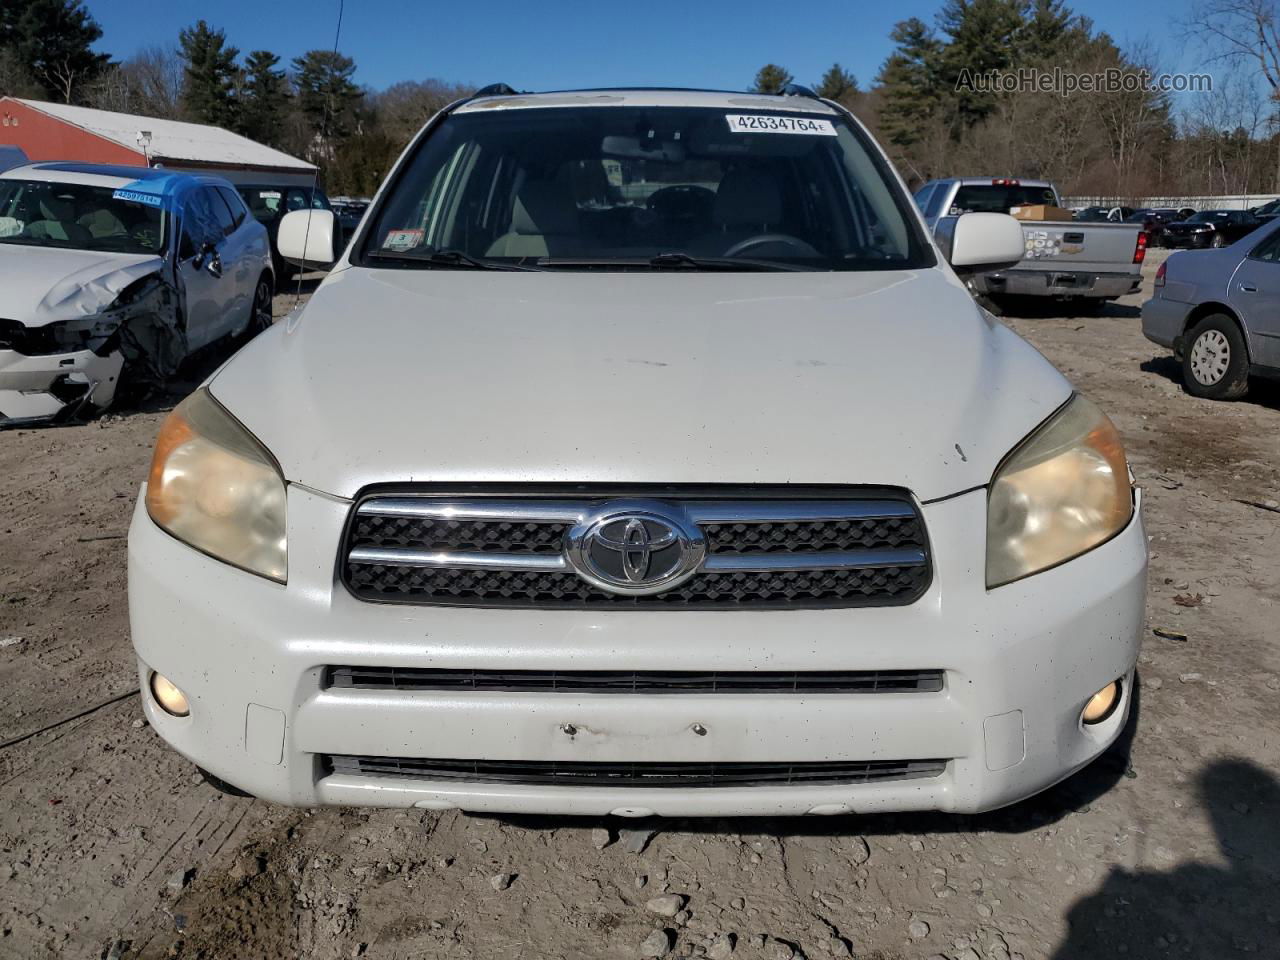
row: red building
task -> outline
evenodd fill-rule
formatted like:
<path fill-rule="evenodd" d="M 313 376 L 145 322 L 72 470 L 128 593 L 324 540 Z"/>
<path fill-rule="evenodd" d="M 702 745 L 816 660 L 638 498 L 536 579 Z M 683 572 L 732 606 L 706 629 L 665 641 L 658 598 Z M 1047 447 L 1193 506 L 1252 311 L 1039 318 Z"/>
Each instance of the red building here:
<path fill-rule="evenodd" d="M 310 184 L 316 174 L 314 165 L 218 127 L 17 98 L 0 96 L 0 144 L 19 146 L 32 162 L 65 161 L 163 167 L 179 171 L 213 173 L 241 183 L 261 181 L 269 173 L 271 182 Z"/>

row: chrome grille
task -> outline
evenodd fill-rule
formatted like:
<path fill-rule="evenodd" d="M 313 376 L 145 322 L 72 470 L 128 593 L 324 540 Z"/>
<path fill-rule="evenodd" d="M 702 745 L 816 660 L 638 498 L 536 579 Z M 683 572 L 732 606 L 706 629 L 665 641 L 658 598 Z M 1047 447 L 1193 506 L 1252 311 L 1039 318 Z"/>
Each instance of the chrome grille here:
<path fill-rule="evenodd" d="M 721 671 L 489 670 L 343 666 L 326 668 L 326 687 L 345 689 L 411 691 L 539 692 L 608 694 L 755 693 L 869 694 L 890 693 L 931 693 L 943 690 L 943 670 L 790 672 L 780 671 Z"/>
<path fill-rule="evenodd" d="M 933 778 L 944 774 L 947 761 L 938 759 L 920 760 L 722 763 L 700 762 L 674 763 L 651 762 L 517 761 L 408 758 L 331 755 L 322 758 L 325 769 L 331 774 L 434 781 L 477 782 L 534 785 L 661 788 L 782 786 L 791 785 L 854 784 L 896 780 Z"/>
<path fill-rule="evenodd" d="M 481 606 L 646 608 L 829 607 L 909 604 L 922 596 L 931 579 L 927 540 L 920 515 L 909 498 L 895 492 L 837 492 L 826 489 L 812 496 L 745 496 L 683 495 L 666 489 L 659 496 L 564 499 L 402 494 L 369 496 L 358 503 L 349 525 L 341 565 L 342 578 L 355 597 L 370 601 Z M 671 586 L 641 597 L 610 591 L 582 576 L 569 557 L 571 534 L 593 514 L 616 503 L 636 504 L 679 514 L 701 540 L 696 568 Z"/>

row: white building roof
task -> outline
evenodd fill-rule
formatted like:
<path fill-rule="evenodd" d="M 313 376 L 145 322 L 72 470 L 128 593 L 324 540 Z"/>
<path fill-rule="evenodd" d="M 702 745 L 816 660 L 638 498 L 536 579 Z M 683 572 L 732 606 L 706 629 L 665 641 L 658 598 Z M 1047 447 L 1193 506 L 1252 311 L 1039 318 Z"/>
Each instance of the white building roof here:
<path fill-rule="evenodd" d="M 208 125 L 133 115 L 64 104 L 13 98 L 28 107 L 134 150 L 141 150 L 137 137 L 140 131 L 149 131 L 152 137 L 147 149 L 151 159 L 243 166 L 265 167 L 310 173 L 316 169 L 314 165 L 221 128 Z"/>

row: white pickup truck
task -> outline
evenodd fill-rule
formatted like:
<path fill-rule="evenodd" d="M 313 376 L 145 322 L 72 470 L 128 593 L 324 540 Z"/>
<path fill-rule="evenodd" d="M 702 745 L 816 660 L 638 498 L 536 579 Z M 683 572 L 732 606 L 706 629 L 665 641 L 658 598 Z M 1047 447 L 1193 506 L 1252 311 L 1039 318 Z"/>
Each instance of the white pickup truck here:
<path fill-rule="evenodd" d="M 1062 220 L 1038 221 L 1023 221 L 1026 255 L 1014 269 L 975 273 L 967 278 L 971 288 L 994 306 L 1004 297 L 1025 296 L 1071 298 L 1084 308 L 1100 309 L 1108 301 L 1139 290 L 1147 237 L 1140 224 Z M 943 251 L 949 249 L 956 222 L 963 214 L 975 212 L 1009 213 L 1014 207 L 1061 206 L 1057 188 L 1048 181 L 981 177 L 931 180 L 915 193 L 915 200 Z"/>

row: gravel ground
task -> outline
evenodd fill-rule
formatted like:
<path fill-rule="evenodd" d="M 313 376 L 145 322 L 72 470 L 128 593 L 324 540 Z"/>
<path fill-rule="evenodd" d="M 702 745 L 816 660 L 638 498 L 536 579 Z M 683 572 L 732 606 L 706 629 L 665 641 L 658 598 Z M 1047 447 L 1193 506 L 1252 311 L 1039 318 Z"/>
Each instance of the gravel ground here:
<path fill-rule="evenodd" d="M 1134 296 L 1097 318 L 1033 317 L 1008 320 L 1111 414 L 1124 435 L 1144 499 L 1153 559 L 1139 708 L 1120 748 L 1046 795 L 983 818 L 916 816 L 637 823 L 473 817 L 457 813 L 288 809 L 216 793 L 141 720 L 126 612 L 124 535 L 158 424 L 173 398 L 69 428 L 0 433 L 0 743 L 0 957 L 433 958 L 706 956 L 982 960 L 1114 957 L 1280 957 L 1280 725 L 1276 705 L 1280 684 L 1280 514 L 1249 504 L 1280 500 L 1280 389 L 1232 405 L 1194 399 L 1181 392 L 1177 365 L 1141 337 Z"/>

